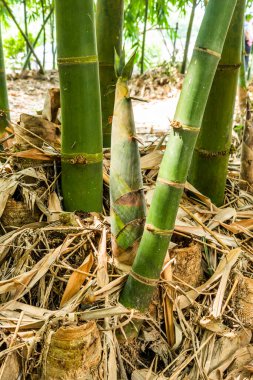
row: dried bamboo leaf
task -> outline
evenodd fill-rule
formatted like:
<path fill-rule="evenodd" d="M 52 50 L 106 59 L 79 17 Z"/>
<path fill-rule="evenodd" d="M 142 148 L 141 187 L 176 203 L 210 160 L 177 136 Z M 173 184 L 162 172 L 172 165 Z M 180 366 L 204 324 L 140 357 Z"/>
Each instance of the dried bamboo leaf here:
<path fill-rule="evenodd" d="M 48 210 L 50 213 L 50 215 L 48 215 L 48 222 L 51 222 L 59 220 L 59 213 L 63 212 L 59 198 L 56 192 L 55 191 L 49 194 L 48 205 Z"/>
<path fill-rule="evenodd" d="M 83 263 L 72 273 L 69 279 L 60 303 L 60 308 L 64 306 L 80 289 L 83 283 L 87 277 L 94 262 L 94 257 L 92 253 L 90 253 L 85 259 Z M 84 273 L 79 273 L 82 272 Z"/>
<path fill-rule="evenodd" d="M 100 288 L 101 286 L 101 288 L 109 283 L 109 278 L 107 270 L 107 265 L 106 236 L 106 229 L 104 226 L 102 233 L 101 240 L 99 245 L 98 254 L 98 260 L 97 279 L 97 283 Z"/>
<path fill-rule="evenodd" d="M 223 209 L 219 210 L 219 211 L 209 223 L 208 226 L 209 229 L 212 230 L 216 228 L 220 223 L 231 219 L 236 217 L 236 212 L 235 208 L 228 207 L 228 208 Z"/>
<path fill-rule="evenodd" d="M 33 269 L 25 273 L 5 281 L 0 281 L 0 294 L 3 294 L 7 292 L 13 292 L 11 298 L 16 300 L 24 295 L 39 281 L 41 277 L 43 277 L 50 267 L 60 256 L 67 249 L 74 239 L 74 237 L 70 238 L 67 238 L 64 243 L 43 257 L 33 268 Z"/>
<path fill-rule="evenodd" d="M 247 346 L 250 342 L 253 333 L 249 330 L 243 329 L 235 334 L 233 337 L 223 337 L 218 340 L 215 344 L 214 351 L 210 368 L 209 375 L 208 375 L 210 380 L 219 380 L 223 378 L 223 374 L 235 358 L 236 351 L 240 348 Z"/>
<path fill-rule="evenodd" d="M 253 347 L 252 345 L 248 345 L 245 347 L 241 348 L 237 350 L 235 354 L 233 363 L 229 366 L 227 375 L 225 379 L 226 380 L 233 380 L 239 377 L 238 375 L 242 372 L 251 372 L 252 374 L 252 363 L 251 363 L 253 359 Z M 239 378 L 239 380 L 243 380 L 247 377 L 243 374 L 242 373 L 242 378 Z M 251 369 L 250 367 L 251 364 Z"/>

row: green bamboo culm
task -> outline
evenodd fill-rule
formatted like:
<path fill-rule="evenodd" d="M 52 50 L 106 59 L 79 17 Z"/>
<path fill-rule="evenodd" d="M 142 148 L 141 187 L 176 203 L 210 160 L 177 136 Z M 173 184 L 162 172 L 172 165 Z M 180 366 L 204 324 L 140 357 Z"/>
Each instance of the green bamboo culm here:
<path fill-rule="evenodd" d="M 232 133 L 234 109 L 238 84 L 238 79 L 241 62 L 241 46 L 245 6 L 245 0 L 238 0 L 224 46 L 220 62 L 217 69 L 208 100 L 199 136 L 195 148 L 189 174 L 189 182 L 194 186 L 202 193 L 210 198 L 215 205 L 219 206 L 223 205 L 227 173 L 228 163 L 232 140 Z"/>
<path fill-rule="evenodd" d="M 120 296 L 120 301 L 124 306 L 145 311 L 149 304 L 154 290 L 157 284 L 174 227 L 176 216 L 183 191 L 196 141 L 201 124 L 212 83 L 221 54 L 227 32 L 237 0 L 209 0 L 198 36 L 192 59 L 187 72 L 172 126 L 172 131 L 169 137 L 167 146 L 159 172 L 157 182 L 140 245 L 129 276 Z"/>
<path fill-rule="evenodd" d="M 112 119 L 114 106 L 115 94 L 116 77 L 114 69 L 114 51 L 116 51 L 119 56 L 121 54 L 123 22 L 124 14 L 124 0 L 97 0 L 96 21 L 96 26 L 97 42 L 99 62 L 100 82 L 101 95 L 102 115 L 103 141 L 103 146 L 106 148 L 111 146 L 111 139 Z"/>
<path fill-rule="evenodd" d="M 102 208 L 102 132 L 98 60 L 95 33 L 94 5 L 93 0 L 55 0 L 56 11 L 57 45 L 59 74 L 60 80 L 62 115 L 62 189 L 65 209 L 69 211 L 79 210 L 87 212 L 100 212 Z"/>
<path fill-rule="evenodd" d="M 116 88 L 115 102 L 113 118 L 112 131 L 111 163 L 110 172 L 110 195 L 111 213 L 112 249 L 115 258 L 119 264 L 132 265 L 143 232 L 145 220 L 145 201 L 143 191 L 143 185 L 140 164 L 140 156 L 136 136 L 132 104 L 127 83 L 131 76 L 135 55 L 129 60 L 128 64 L 124 65 L 124 57 L 122 54 L 121 59 L 117 60 L 118 70 L 118 78 Z"/>
<path fill-rule="evenodd" d="M 1 30 L 1 21 L 0 24 L 0 135 L 4 132 L 7 125 L 10 117 L 9 112 L 9 107 L 8 98 L 7 87 L 5 71 L 4 58 Z"/>

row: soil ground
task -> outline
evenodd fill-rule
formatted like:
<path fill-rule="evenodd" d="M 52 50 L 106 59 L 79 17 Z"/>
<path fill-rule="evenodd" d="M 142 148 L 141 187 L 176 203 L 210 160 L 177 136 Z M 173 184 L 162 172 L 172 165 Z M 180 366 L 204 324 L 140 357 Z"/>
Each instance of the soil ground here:
<path fill-rule="evenodd" d="M 21 113 L 35 114 L 43 108 L 45 95 L 48 89 L 52 87 L 59 87 L 59 83 L 57 74 L 53 72 L 44 77 L 32 76 L 22 79 L 14 79 L 13 77 L 8 80 L 9 100 L 12 120 L 16 122 L 18 121 Z M 134 112 L 137 131 L 139 133 L 151 133 L 155 131 L 167 131 L 169 126 L 169 122 L 173 117 L 177 102 L 179 91 L 176 90 L 169 94 L 162 99 L 156 99 L 148 100 L 148 102 L 137 101 L 133 101 Z"/>

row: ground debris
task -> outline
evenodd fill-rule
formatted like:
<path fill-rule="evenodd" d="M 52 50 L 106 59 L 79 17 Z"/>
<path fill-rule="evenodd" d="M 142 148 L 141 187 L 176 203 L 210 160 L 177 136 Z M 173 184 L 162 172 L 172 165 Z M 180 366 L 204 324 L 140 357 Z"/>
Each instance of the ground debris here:
<path fill-rule="evenodd" d="M 70 370 L 69 380 L 77 378 L 78 366 L 68 362 L 70 357 L 78 358 L 81 370 L 81 378 L 136 380 L 148 379 L 159 380 L 242 380 L 251 378 L 253 366 L 252 325 L 253 237 L 253 196 L 241 189 L 239 175 L 240 165 L 237 153 L 231 156 L 224 204 L 220 209 L 187 182 L 177 217 L 175 229 L 158 287 L 147 315 L 125 308 L 118 303 L 119 294 L 127 278 L 129 267 L 120 268 L 115 265 L 111 252 L 111 238 L 108 189 L 110 176 L 110 152 L 104 151 L 104 214 L 64 213 L 60 189 L 60 149 L 51 146 L 45 137 L 45 143 L 23 148 L 17 152 L 15 145 L 7 148 L 0 154 L 0 273 L 0 379 L 11 379 L 10 373 L 29 379 L 42 378 L 43 371 L 45 379 L 58 378 L 57 368 Z M 141 160 L 146 200 L 149 207 L 153 195 L 156 178 L 165 147 L 164 136 L 157 141 L 141 148 Z M 58 347 L 66 349 L 60 363 L 57 358 Z M 77 342 L 75 346 L 68 347 L 73 330 Z M 94 330 L 90 335 L 85 333 L 88 325 Z M 48 367 L 57 369 L 53 374 L 48 373 Z"/>

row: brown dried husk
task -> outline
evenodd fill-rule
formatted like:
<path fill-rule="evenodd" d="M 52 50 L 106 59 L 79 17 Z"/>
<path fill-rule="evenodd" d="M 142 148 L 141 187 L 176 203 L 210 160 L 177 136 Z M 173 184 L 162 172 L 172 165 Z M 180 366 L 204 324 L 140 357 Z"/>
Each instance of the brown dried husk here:
<path fill-rule="evenodd" d="M 201 282 L 203 278 L 202 253 L 200 244 L 191 244 L 190 246 L 183 248 L 175 248 L 171 250 L 169 255 L 171 259 L 175 258 L 175 264 L 172 271 L 173 275 L 173 280 L 177 281 L 181 279 L 180 287 L 185 290 L 189 289 L 188 284 L 192 287 L 197 287 Z"/>
<path fill-rule="evenodd" d="M 93 380 L 98 379 L 98 374 L 97 367 L 101 358 L 101 344 L 99 332 L 95 322 L 92 321 L 80 326 L 64 326 L 59 328 L 56 332 L 52 334 L 48 351 L 46 354 L 43 377 L 44 380 L 82 380 L 80 379 Z"/>
<path fill-rule="evenodd" d="M 60 147 L 60 133 L 59 126 L 51 122 L 40 117 L 26 114 L 21 114 L 20 119 L 20 124 L 14 124 L 15 142 L 19 149 L 20 150 L 26 150 L 32 147 L 42 148 L 45 143 L 49 144 L 51 146 L 56 147 Z"/>
<path fill-rule="evenodd" d="M 1 218 L 1 221 L 4 227 L 8 228 L 13 227 L 22 227 L 23 225 L 39 221 L 39 219 L 42 213 L 39 210 L 36 206 L 35 206 L 33 210 L 30 209 L 27 204 L 23 201 L 17 201 L 14 199 L 10 198 L 7 202 L 6 206 Z"/>
<path fill-rule="evenodd" d="M 253 329 L 253 279 L 245 276 L 239 275 L 238 276 L 238 283 L 235 294 L 234 299 L 235 310 L 236 314 L 239 319 L 243 324 L 245 326 Z"/>

